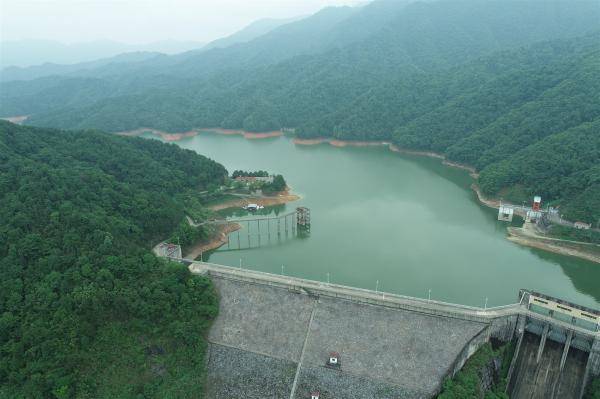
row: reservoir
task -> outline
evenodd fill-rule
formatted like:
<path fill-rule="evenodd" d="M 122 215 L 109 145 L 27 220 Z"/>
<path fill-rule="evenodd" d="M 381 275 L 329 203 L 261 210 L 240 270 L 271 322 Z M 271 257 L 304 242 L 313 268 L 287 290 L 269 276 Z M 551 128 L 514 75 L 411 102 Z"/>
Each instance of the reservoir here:
<path fill-rule="evenodd" d="M 203 133 L 197 136 L 184 138 L 176 144 L 215 159 L 229 170 L 262 170 L 283 174 L 292 191 L 303 198 L 299 201 L 262 210 L 262 214 L 272 216 L 292 211 L 298 206 L 305 206 L 311 209 L 312 225 L 310 236 L 267 240 L 263 226 L 261 247 L 234 251 L 226 245 L 204 258 L 214 263 L 246 268 L 369 289 L 483 307 L 500 305 L 516 302 L 519 288 L 528 288 L 594 308 L 600 306 L 600 265 L 590 262 L 517 245 L 506 240 L 506 223 L 496 221 L 497 211 L 479 204 L 470 187 L 473 181 L 465 171 L 445 166 L 438 159 L 394 153 L 383 147 L 335 147 L 325 144 L 310 146 L 295 145 L 287 136 L 250 141 L 242 137 Z M 246 212 L 235 210 L 223 216 L 243 217 Z M 239 233 L 242 240 L 247 240 L 247 232 L 243 228 Z M 234 231 L 230 241 L 238 240 Z"/>

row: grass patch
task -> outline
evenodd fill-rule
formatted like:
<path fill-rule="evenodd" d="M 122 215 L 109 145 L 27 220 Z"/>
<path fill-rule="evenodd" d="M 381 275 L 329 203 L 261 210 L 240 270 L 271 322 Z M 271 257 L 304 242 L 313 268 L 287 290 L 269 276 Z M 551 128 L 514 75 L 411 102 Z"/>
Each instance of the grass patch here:
<path fill-rule="evenodd" d="M 552 237 L 569 240 L 585 242 L 589 243 L 600 244 L 600 232 L 589 230 L 577 229 L 565 226 L 557 225 L 553 225 L 550 229 L 548 233 Z"/>
<path fill-rule="evenodd" d="M 491 343 L 486 343 L 474 354 L 469 358 L 461 370 L 451 379 L 449 378 L 444 381 L 442 392 L 438 395 L 437 399 L 478 399 L 482 397 L 480 382 L 480 372 L 495 358 L 501 359 L 500 377 L 498 383 L 493 386 L 491 391 L 485 393 L 485 399 L 509 399 L 508 395 L 504 392 L 506 385 L 506 379 L 511 360 L 514 353 L 514 343 L 509 343 L 494 349 Z"/>

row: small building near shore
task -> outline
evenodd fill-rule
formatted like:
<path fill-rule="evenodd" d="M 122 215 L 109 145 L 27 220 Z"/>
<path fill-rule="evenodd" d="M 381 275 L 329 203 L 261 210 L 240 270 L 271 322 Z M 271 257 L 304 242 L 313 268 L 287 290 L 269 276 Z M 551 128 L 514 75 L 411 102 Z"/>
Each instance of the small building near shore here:
<path fill-rule="evenodd" d="M 587 230 L 591 228 L 591 224 L 579 221 L 576 221 L 574 224 L 574 228 L 582 230 Z"/>
<path fill-rule="evenodd" d="M 534 196 L 534 198 L 532 206 L 532 210 L 535 211 L 540 211 L 541 209 L 541 196 Z"/>
<path fill-rule="evenodd" d="M 178 259 L 182 259 L 182 253 L 181 246 L 172 243 L 162 242 L 155 247 L 154 251 L 157 256 L 162 257 Z"/>
<path fill-rule="evenodd" d="M 259 177 L 253 176 L 239 176 L 235 178 L 235 181 L 246 183 L 258 182 L 271 183 L 273 182 L 274 177 L 272 176 L 257 176 Z"/>
<path fill-rule="evenodd" d="M 514 210 L 511 206 L 501 205 L 499 209 L 498 218 L 499 221 L 502 221 L 511 222 L 513 218 L 514 214 Z"/>
<path fill-rule="evenodd" d="M 542 216 L 542 212 L 540 211 L 530 210 L 528 211 L 527 212 L 526 221 L 529 222 L 536 222 L 541 219 Z"/>

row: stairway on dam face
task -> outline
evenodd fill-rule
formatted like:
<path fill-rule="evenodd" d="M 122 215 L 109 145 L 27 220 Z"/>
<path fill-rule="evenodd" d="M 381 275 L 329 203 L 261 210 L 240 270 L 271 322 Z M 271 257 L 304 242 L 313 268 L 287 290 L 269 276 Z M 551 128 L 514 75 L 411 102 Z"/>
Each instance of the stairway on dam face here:
<path fill-rule="evenodd" d="M 530 333 L 526 332 L 518 356 L 514 375 L 510 385 L 510 399 L 577 399 L 583 382 L 587 358 L 587 354 L 574 348 L 570 348 L 563 371 L 561 376 L 560 365 L 564 345 L 547 339 L 540 361 L 536 363 L 536 359 L 541 337 Z"/>

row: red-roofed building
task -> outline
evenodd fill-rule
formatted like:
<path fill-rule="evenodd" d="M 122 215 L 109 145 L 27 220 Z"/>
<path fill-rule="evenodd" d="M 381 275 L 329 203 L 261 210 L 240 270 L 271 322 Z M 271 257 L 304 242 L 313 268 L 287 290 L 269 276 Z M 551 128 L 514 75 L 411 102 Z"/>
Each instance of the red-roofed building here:
<path fill-rule="evenodd" d="M 541 196 L 535 196 L 533 201 L 532 208 L 533 211 L 540 211 L 541 207 Z"/>

